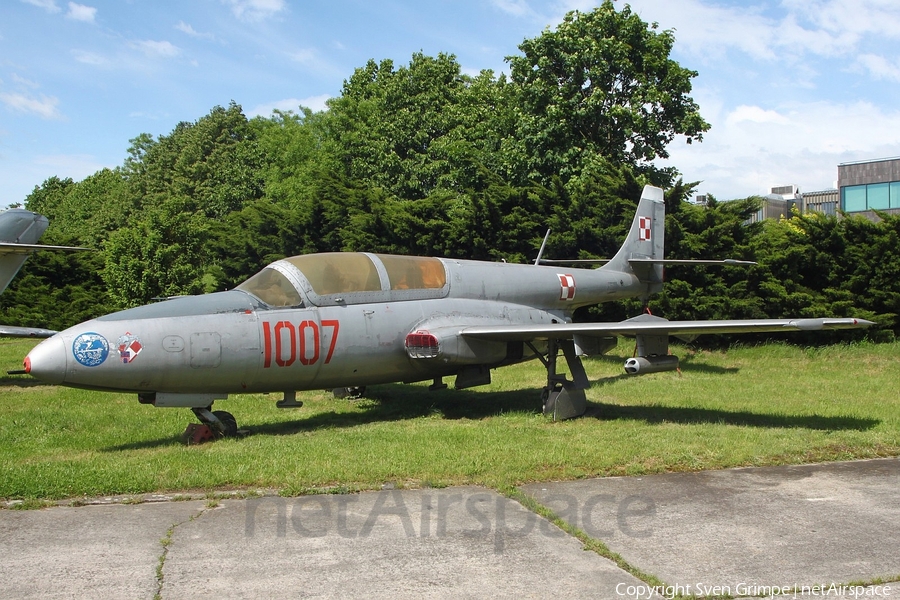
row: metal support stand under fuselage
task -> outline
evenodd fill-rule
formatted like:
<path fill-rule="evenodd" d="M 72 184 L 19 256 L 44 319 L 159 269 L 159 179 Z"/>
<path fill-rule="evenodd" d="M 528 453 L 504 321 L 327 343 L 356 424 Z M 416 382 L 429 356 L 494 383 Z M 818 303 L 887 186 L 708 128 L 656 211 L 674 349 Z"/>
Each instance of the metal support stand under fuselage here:
<path fill-rule="evenodd" d="M 296 391 L 292 390 L 287 390 L 284 392 L 284 396 L 282 400 L 276 401 L 276 406 L 279 408 L 299 408 L 303 406 L 303 402 L 296 400 Z"/>

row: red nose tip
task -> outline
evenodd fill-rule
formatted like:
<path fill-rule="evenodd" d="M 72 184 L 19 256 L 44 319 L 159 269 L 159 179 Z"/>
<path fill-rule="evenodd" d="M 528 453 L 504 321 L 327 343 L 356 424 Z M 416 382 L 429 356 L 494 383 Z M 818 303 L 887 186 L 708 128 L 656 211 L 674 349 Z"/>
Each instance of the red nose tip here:
<path fill-rule="evenodd" d="M 26 356 L 23 362 L 24 368 L 25 373 L 28 374 L 31 372 L 31 361 L 29 356 Z"/>

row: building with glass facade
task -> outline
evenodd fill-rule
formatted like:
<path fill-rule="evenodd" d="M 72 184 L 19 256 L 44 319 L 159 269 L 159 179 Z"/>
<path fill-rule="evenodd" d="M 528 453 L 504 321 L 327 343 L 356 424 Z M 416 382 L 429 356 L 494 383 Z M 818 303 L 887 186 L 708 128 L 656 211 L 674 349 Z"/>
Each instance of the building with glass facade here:
<path fill-rule="evenodd" d="M 874 211 L 881 211 L 889 213 L 900 213 L 900 157 L 848 163 L 838 164 L 838 187 L 840 194 L 840 209 L 848 213 L 869 213 L 869 217 L 875 217 Z"/>
<path fill-rule="evenodd" d="M 877 213 L 900 214 L 900 157 L 838 164 L 837 188 L 802 193 L 796 185 L 777 186 L 770 188 L 770 193 L 762 198 L 760 210 L 747 221 L 751 223 L 769 219 L 789 218 L 794 211 L 802 213 L 814 211 L 833 216 L 842 213 L 861 215 L 873 221 L 881 220 Z M 705 202 L 706 196 L 698 196 L 696 200 Z"/>

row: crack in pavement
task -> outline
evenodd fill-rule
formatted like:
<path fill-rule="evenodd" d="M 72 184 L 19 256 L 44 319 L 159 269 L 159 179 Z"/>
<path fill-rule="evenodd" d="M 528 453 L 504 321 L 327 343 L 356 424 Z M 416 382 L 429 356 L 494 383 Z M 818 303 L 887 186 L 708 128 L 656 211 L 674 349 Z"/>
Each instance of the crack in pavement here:
<path fill-rule="evenodd" d="M 174 523 L 167 529 L 166 535 L 159 541 L 163 549 L 158 559 L 156 570 L 157 590 L 154 596 L 154 600 L 162 600 L 162 594 L 165 581 L 164 569 L 170 546 L 171 546 L 177 528 L 200 518 L 207 512 L 220 506 L 218 501 L 209 501 L 206 506 L 200 509 L 197 513 L 182 521 Z"/>

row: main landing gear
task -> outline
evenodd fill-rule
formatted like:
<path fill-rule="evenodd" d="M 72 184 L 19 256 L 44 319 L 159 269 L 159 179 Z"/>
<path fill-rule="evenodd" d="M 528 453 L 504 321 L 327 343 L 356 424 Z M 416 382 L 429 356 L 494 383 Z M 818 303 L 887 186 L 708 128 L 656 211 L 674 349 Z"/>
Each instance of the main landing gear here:
<path fill-rule="evenodd" d="M 331 390 L 334 397 L 340 399 L 358 399 L 364 396 L 366 391 L 366 386 L 352 386 L 348 387 L 335 388 Z"/>
<path fill-rule="evenodd" d="M 547 369 L 548 377 L 547 386 L 543 388 L 542 394 L 543 414 L 550 416 L 555 420 L 563 420 L 583 415 L 586 410 L 586 398 L 584 390 L 590 386 L 589 382 L 580 359 L 576 354 L 574 341 L 568 340 L 561 340 L 549 339 L 547 356 L 539 352 L 530 342 L 526 342 L 535 353 Z M 563 351 L 572 379 L 568 380 L 565 375 L 557 373 L 557 357 L 559 349 Z"/>

